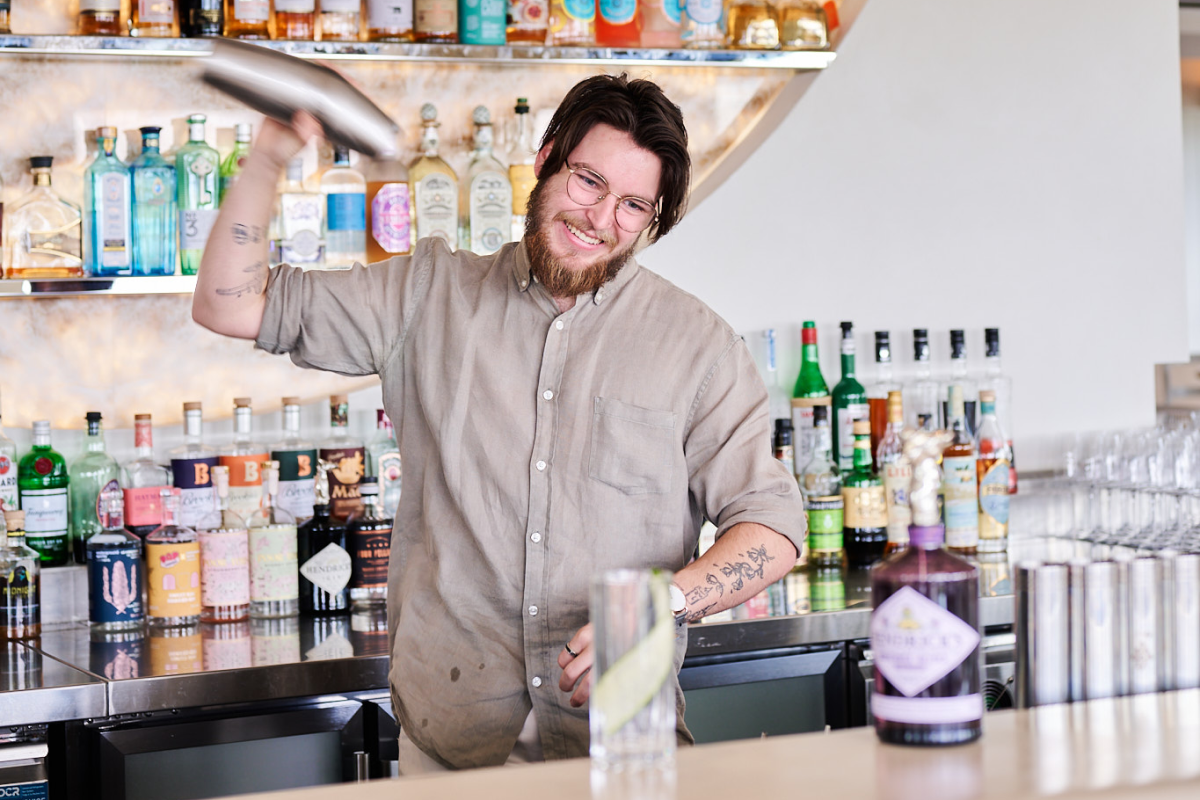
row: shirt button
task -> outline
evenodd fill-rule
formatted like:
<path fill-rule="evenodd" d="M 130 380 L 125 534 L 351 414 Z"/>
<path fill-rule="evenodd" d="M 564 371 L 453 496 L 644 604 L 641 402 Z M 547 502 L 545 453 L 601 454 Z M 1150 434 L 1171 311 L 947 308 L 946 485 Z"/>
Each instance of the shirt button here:
<path fill-rule="evenodd" d="M 538 607 L 535 605 L 531 605 L 528 609 L 530 616 L 536 616 L 538 613 Z"/>
<path fill-rule="evenodd" d="M 545 390 L 543 394 L 543 398 L 547 400 L 553 399 L 554 395 L 553 391 L 549 390 Z"/>
<path fill-rule="evenodd" d="M 558 320 L 555 322 L 555 326 L 557 330 L 563 330 L 565 326 L 562 320 Z"/>
<path fill-rule="evenodd" d="M 524 289 L 527 285 L 527 281 L 523 280 L 521 280 L 519 286 L 520 284 L 520 288 Z"/>
<path fill-rule="evenodd" d="M 599 302 L 604 299 L 605 295 L 603 291 L 598 291 L 595 296 L 596 301 Z"/>
<path fill-rule="evenodd" d="M 531 535 L 531 541 L 536 544 L 541 542 L 542 537 L 540 533 L 535 531 Z"/>
<path fill-rule="evenodd" d="M 540 471 L 544 471 L 546 467 L 546 462 L 540 460 L 535 464 L 536 468 Z"/>
<path fill-rule="evenodd" d="M 531 682 L 534 688 L 539 688 L 542 683 L 541 677 L 534 677 Z"/>

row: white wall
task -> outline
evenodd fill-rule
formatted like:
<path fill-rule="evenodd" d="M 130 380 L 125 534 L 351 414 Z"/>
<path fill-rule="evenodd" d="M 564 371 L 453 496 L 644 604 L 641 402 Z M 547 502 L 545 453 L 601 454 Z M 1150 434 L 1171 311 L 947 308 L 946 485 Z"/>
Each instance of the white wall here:
<path fill-rule="evenodd" d="M 821 76 L 779 129 L 724 186 L 691 213 L 675 232 L 643 254 L 640 261 L 702 298 L 747 336 L 775 326 L 790 345 L 803 319 L 819 321 L 826 378 L 837 376 L 834 332 L 839 319 L 854 320 L 861 332 L 858 351 L 866 353 L 868 330 L 929 327 L 935 341 L 934 358 L 946 357 L 948 328 L 966 327 L 971 358 L 982 358 L 982 327 L 1001 327 L 1005 363 L 1015 382 L 1014 427 L 1023 468 L 1052 467 L 1054 436 L 1071 431 L 1150 424 L 1154 417 L 1154 363 L 1187 360 L 1178 7 L 1172 0 L 1117 0 L 869 0 L 831 68 Z M 786 381 L 793 380 L 799 356 L 794 348 L 783 357 Z M 903 366 L 912 358 L 908 334 L 896 346 Z"/>

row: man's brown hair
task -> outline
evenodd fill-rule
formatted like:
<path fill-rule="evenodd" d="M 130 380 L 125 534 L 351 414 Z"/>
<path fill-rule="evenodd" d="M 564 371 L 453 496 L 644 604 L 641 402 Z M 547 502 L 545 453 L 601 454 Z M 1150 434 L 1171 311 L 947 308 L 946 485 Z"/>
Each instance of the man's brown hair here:
<path fill-rule="evenodd" d="M 581 81 L 571 89 L 556 110 L 542 139 L 541 146 L 553 145 L 538 177 L 547 179 L 561 170 L 570 154 L 595 125 L 605 124 L 631 136 L 636 145 L 659 157 L 662 166 L 659 184 L 659 212 L 648 231 L 651 242 L 655 242 L 673 228 L 683 216 L 689 187 L 691 166 L 687 146 L 687 134 L 681 110 L 667 98 L 658 85 L 648 80 L 631 80 L 624 74 L 619 76 L 601 75 Z"/>

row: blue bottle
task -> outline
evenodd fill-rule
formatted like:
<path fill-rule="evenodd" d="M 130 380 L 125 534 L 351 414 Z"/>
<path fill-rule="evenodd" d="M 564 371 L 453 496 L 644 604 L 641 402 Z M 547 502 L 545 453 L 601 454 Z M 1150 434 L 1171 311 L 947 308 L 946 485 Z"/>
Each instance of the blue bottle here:
<path fill-rule="evenodd" d="M 134 250 L 133 271 L 134 275 L 175 275 L 177 254 L 176 245 L 176 175 L 174 165 L 160 154 L 160 127 L 148 126 L 140 129 L 142 136 L 142 152 L 131 164 L 134 194 L 133 207 L 133 232 Z"/>
<path fill-rule="evenodd" d="M 102 493 L 99 502 L 105 510 L 105 527 L 89 539 L 86 546 L 89 590 L 89 620 L 94 629 L 109 631 L 140 628 L 143 622 L 144 612 L 141 599 L 145 579 L 143 565 L 141 539 L 124 529 L 122 493 L 118 488 Z"/>
<path fill-rule="evenodd" d="M 460 43 L 472 45 L 504 45 L 506 41 L 506 16 L 508 4 L 502 0 L 458 0 L 458 34 Z"/>
<path fill-rule="evenodd" d="M 130 170 L 115 154 L 117 131 L 115 127 L 104 126 L 97 130 L 98 153 L 85 172 L 85 206 L 83 218 L 84 240 L 83 246 L 85 270 L 93 276 L 125 276 L 133 274 L 131 215 L 132 188 Z"/>

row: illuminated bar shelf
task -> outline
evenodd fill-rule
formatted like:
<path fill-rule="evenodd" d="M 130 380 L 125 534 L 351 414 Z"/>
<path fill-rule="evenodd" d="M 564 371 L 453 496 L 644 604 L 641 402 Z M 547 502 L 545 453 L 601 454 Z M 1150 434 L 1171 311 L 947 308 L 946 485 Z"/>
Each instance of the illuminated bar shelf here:
<path fill-rule="evenodd" d="M 170 294 L 184 295 L 194 293 L 197 276 L 177 276 L 114 277 L 61 279 L 0 279 L 0 298 L 22 298 L 113 295 L 136 296 Z"/>

